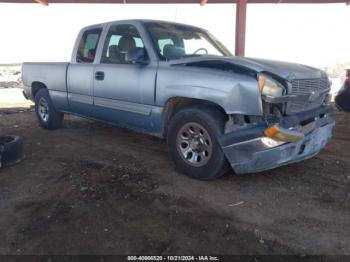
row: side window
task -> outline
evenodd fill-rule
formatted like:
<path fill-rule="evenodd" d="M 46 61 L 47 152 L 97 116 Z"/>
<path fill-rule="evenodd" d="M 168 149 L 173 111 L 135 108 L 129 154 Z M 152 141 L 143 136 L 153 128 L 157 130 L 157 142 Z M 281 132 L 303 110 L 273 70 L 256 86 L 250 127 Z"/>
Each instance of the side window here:
<path fill-rule="evenodd" d="M 78 49 L 76 57 L 76 61 L 79 63 L 93 63 L 95 57 L 98 44 L 102 30 L 101 28 L 98 28 L 94 29 L 90 29 L 85 31 L 81 39 L 80 40 Z"/>
<path fill-rule="evenodd" d="M 125 59 L 127 53 L 134 49 L 139 48 L 144 48 L 143 42 L 135 26 L 126 24 L 120 25 L 111 26 L 108 32 L 104 45 L 101 61 L 101 63 L 123 64 L 127 63 Z"/>

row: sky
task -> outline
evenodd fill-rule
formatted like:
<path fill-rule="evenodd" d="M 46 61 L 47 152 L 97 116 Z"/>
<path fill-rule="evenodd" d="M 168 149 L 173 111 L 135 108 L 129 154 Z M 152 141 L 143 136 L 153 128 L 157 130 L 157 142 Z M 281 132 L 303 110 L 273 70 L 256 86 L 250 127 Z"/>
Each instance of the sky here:
<path fill-rule="evenodd" d="M 181 22 L 198 26 L 207 29 L 221 41 L 233 54 L 235 45 L 235 12 L 236 8 L 234 4 L 208 4 L 201 8 L 199 4 L 176 5 L 168 4 L 164 5 L 98 4 L 53 4 L 46 6 L 35 4 L 0 4 L 0 64 L 11 63 L 50 61 L 69 61 L 76 36 L 80 29 L 87 25 L 104 22 L 125 19 L 142 18 Z M 247 16 L 246 56 L 296 62 L 321 67 L 337 63 L 350 61 L 350 7 L 343 4 L 311 4 L 307 5 L 275 4 L 249 4 Z"/>

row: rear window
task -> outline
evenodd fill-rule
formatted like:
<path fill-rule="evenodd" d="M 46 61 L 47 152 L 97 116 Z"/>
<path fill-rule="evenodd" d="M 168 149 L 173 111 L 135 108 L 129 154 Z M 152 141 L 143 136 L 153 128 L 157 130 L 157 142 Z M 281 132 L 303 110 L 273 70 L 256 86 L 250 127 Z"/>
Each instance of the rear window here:
<path fill-rule="evenodd" d="M 95 57 L 98 44 L 102 30 L 102 28 L 96 28 L 94 29 L 90 29 L 85 31 L 80 40 L 78 49 L 76 57 L 76 61 L 79 63 L 93 63 Z"/>

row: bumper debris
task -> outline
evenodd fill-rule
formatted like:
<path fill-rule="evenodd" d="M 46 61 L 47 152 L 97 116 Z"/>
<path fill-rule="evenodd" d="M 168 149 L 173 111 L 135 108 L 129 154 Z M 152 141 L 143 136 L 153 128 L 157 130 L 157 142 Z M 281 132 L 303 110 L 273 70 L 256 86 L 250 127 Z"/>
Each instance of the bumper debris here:
<path fill-rule="evenodd" d="M 229 162 L 234 170 L 237 174 L 251 173 L 258 172 L 274 168 L 291 163 L 296 162 L 310 158 L 317 154 L 323 148 L 324 148 L 332 136 L 332 132 L 335 125 L 334 120 L 330 114 L 326 114 L 321 117 L 314 117 L 314 121 L 301 125 L 302 119 L 299 123 L 298 128 L 285 127 L 277 125 L 269 127 L 261 125 L 237 132 L 237 137 L 234 132 L 219 140 L 223 150 Z"/>

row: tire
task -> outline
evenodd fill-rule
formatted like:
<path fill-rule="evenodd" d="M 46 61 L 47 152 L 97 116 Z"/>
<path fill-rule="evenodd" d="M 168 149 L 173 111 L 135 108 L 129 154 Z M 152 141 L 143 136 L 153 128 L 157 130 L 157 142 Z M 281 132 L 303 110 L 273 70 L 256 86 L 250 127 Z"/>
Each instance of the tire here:
<path fill-rule="evenodd" d="M 202 106 L 195 106 L 183 109 L 178 112 L 171 118 L 167 134 L 167 142 L 173 159 L 178 170 L 189 177 L 202 180 L 212 180 L 221 177 L 228 169 L 228 163 L 224 154 L 220 146 L 217 141 L 217 137 L 224 133 L 224 129 L 225 117 L 219 110 L 206 108 Z"/>
<path fill-rule="evenodd" d="M 35 110 L 39 123 L 42 128 L 51 130 L 58 129 L 62 124 L 64 116 L 64 114 L 60 112 L 55 109 L 51 100 L 47 89 L 46 88 L 42 88 L 36 93 L 35 98 Z"/>
<path fill-rule="evenodd" d="M 23 147 L 23 143 L 21 138 L 17 136 L 1 136 L 0 139 L 0 168 L 10 166 L 15 164 L 19 162 L 24 158 Z"/>

